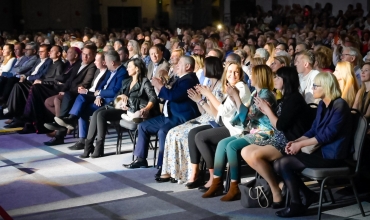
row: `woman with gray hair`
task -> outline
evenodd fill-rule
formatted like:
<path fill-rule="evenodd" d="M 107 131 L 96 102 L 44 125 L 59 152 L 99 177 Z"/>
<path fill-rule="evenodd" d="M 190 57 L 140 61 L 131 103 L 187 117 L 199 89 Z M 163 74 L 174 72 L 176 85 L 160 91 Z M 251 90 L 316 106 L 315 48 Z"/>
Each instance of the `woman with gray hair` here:
<path fill-rule="evenodd" d="M 255 53 L 254 58 L 262 58 L 266 61 L 268 60 L 270 55 L 269 54 L 267 50 L 263 48 L 258 48 Z"/>
<path fill-rule="evenodd" d="M 140 58 L 141 56 L 141 49 L 137 41 L 133 40 L 129 40 L 127 46 L 127 48 L 129 52 L 129 58 L 130 60 L 136 58 Z"/>

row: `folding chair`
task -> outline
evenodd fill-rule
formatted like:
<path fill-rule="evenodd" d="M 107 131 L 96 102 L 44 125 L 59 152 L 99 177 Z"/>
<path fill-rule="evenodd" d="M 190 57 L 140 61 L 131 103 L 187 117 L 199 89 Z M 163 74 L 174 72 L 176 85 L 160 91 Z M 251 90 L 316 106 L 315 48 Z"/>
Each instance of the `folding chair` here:
<path fill-rule="evenodd" d="M 321 182 L 320 195 L 319 205 L 318 212 L 318 219 L 321 220 L 321 215 L 322 201 L 324 194 L 323 189 L 330 189 L 330 187 L 327 182 L 332 179 L 348 179 L 350 183 L 344 184 L 338 184 L 334 187 L 343 186 L 352 186 L 356 200 L 362 215 L 362 216 L 366 217 L 361 203 L 359 199 L 356 187 L 354 183 L 354 178 L 359 174 L 359 168 L 361 160 L 363 145 L 368 126 L 367 121 L 356 109 L 352 109 L 352 117 L 353 125 L 352 129 L 353 135 L 353 142 L 354 149 L 353 158 L 347 161 L 347 166 L 340 167 L 334 168 L 307 168 L 303 170 L 301 174 L 305 177 Z M 329 190 L 329 194 L 332 199 L 332 203 L 335 203 L 331 194 L 331 191 Z"/>

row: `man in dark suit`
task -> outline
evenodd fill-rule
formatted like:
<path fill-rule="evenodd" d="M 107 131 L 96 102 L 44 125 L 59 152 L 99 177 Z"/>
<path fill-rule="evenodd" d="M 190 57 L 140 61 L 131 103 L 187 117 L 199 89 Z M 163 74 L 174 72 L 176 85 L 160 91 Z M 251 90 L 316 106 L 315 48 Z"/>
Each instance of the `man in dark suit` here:
<path fill-rule="evenodd" d="M 36 62 L 32 69 L 24 74 L 20 75 L 19 82 L 14 85 L 12 89 L 7 102 L 8 112 L 6 116 L 8 119 L 14 116 L 18 116 L 22 115 L 30 89 L 32 85 L 35 80 L 43 78 L 52 63 L 52 59 L 49 58 L 49 54 L 50 48 L 46 45 L 42 45 L 39 49 L 39 58 Z M 23 124 L 14 124 L 6 126 L 8 128 L 12 128 L 16 127 L 23 126 Z"/>
<path fill-rule="evenodd" d="M 160 70 L 165 70 L 167 73 L 169 70 L 169 64 L 163 57 L 163 53 L 160 49 L 159 47 L 154 45 L 150 48 L 149 53 L 150 57 L 152 62 L 148 65 L 148 70 L 147 77 L 150 81 L 155 75 L 155 77 L 159 77 L 159 74 L 158 74 Z"/>
<path fill-rule="evenodd" d="M 96 55 L 95 63 L 99 70 L 99 73 L 93 83 L 93 87 L 88 90 L 84 88 L 79 88 L 80 95 L 78 95 L 70 112 L 68 117 L 61 118 L 59 117 L 55 117 L 55 121 L 61 126 L 66 128 L 73 129 L 78 118 L 80 141 L 69 149 L 76 150 L 83 149 L 85 144 L 85 139 L 87 135 L 88 124 L 89 118 L 93 112 L 103 105 L 108 103 L 114 100 L 114 98 L 120 89 L 122 84 L 122 80 L 127 78 L 128 76 L 126 69 L 121 63 L 117 51 L 109 51 L 104 54 L 101 53 Z M 57 144 L 64 142 L 63 137 L 57 137 L 57 140 L 52 143 Z M 51 143 L 48 142 L 44 144 L 50 145 Z M 105 74 L 102 77 L 100 74 L 101 73 Z"/>
<path fill-rule="evenodd" d="M 130 164 L 124 166 L 131 168 L 147 167 L 147 156 L 150 139 L 150 135 L 158 134 L 159 142 L 158 167 L 162 165 L 164 146 L 167 133 L 172 128 L 200 115 L 198 108 L 196 103 L 189 99 L 187 92 L 188 89 L 192 88 L 199 83 L 197 76 L 193 73 L 195 64 L 194 58 L 187 56 L 182 56 L 177 66 L 177 70 L 176 71 L 178 78 L 173 84 L 171 89 L 166 88 L 162 82 L 161 79 L 156 77 L 152 78 L 152 83 L 156 90 L 159 91 L 158 97 L 166 100 L 163 109 L 163 114 L 159 116 L 150 119 L 139 124 L 138 129 L 138 141 L 134 153 L 134 155 L 138 158 Z"/>
<path fill-rule="evenodd" d="M 85 45 L 82 51 L 82 61 L 79 69 L 75 72 L 73 72 L 67 81 L 64 85 L 61 92 L 58 94 L 63 95 L 62 105 L 60 111 L 60 117 L 67 117 L 72 106 L 77 96 L 79 95 L 78 90 L 79 86 L 87 89 L 91 87 L 91 84 L 95 74 L 96 68 L 94 62 L 96 54 L 97 48 L 95 45 Z"/>
<path fill-rule="evenodd" d="M 52 61 L 52 65 L 49 65 L 48 69 L 45 75 L 41 78 L 34 81 L 30 89 L 27 97 L 18 97 L 18 99 L 13 101 L 14 103 L 10 106 L 18 106 L 18 109 L 14 108 L 14 112 L 9 109 L 9 113 L 16 118 L 12 123 L 5 127 L 9 128 L 16 127 L 23 125 L 27 122 L 34 122 L 33 125 L 41 124 L 42 126 L 35 126 L 38 134 L 43 129 L 43 123 L 46 118 L 46 110 L 43 104 L 46 98 L 47 98 L 58 93 L 55 90 L 53 85 L 55 77 L 62 74 L 63 64 L 61 60 L 62 52 L 62 48 L 59 46 L 53 46 L 50 51 L 49 57 Z M 17 133 L 25 134 L 28 133 L 34 133 L 35 129 L 31 126 L 26 126 L 25 129 Z M 20 107 L 19 103 L 21 99 L 26 102 L 25 106 Z M 11 99 L 8 101 L 11 102 Z"/>
<path fill-rule="evenodd" d="M 6 103 L 13 88 L 16 83 L 19 82 L 21 75 L 26 73 L 34 67 L 38 57 L 36 56 L 37 49 L 37 45 L 34 43 L 28 43 L 25 48 L 25 53 L 23 53 L 23 50 L 15 50 L 17 56 L 17 60 L 15 64 L 9 72 L 3 72 L 0 77 L 0 102 Z M 22 46 L 19 42 L 19 45 L 15 45 L 15 49 L 19 47 L 22 48 Z"/>

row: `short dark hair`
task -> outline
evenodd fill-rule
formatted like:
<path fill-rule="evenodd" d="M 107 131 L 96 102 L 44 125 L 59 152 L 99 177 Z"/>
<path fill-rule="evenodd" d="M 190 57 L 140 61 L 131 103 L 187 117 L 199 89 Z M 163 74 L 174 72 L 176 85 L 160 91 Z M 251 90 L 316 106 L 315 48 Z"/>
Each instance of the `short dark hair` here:
<path fill-rule="evenodd" d="M 20 45 L 21 47 L 21 49 L 25 49 L 25 44 L 22 42 L 17 42 L 13 44 L 15 45 L 13 46 Z"/>
<path fill-rule="evenodd" d="M 124 46 L 124 42 L 120 39 L 117 39 L 113 42 L 118 42 L 123 46 Z"/>
<path fill-rule="evenodd" d="M 128 56 L 129 53 L 127 47 L 122 47 L 118 49 L 117 52 L 119 51 L 123 51 L 125 55 L 126 53 Z"/>
<path fill-rule="evenodd" d="M 94 53 L 98 52 L 97 51 L 97 46 L 94 44 L 89 44 L 87 45 L 86 45 L 82 48 L 84 49 L 88 49 L 92 51 Z"/>
<path fill-rule="evenodd" d="M 62 55 L 63 52 L 63 48 L 62 47 L 58 45 L 54 45 L 53 47 L 57 47 L 58 49 L 58 53 L 59 51 Z"/>
<path fill-rule="evenodd" d="M 213 57 L 209 56 L 211 57 L 207 57 L 204 59 L 205 73 L 205 77 L 212 78 L 216 78 L 217 80 L 221 79 L 223 72 L 223 67 L 221 59 L 217 57 Z"/>
<path fill-rule="evenodd" d="M 49 52 L 51 48 L 51 46 L 47 44 L 43 44 L 38 47 L 40 48 L 44 48 Z"/>
<path fill-rule="evenodd" d="M 285 48 L 284 51 L 288 52 L 288 48 L 289 48 L 287 44 L 285 43 L 278 43 L 278 45 L 281 45 Z"/>
<path fill-rule="evenodd" d="M 283 80 L 283 84 L 284 98 L 287 97 L 292 94 L 295 93 L 299 92 L 300 85 L 299 80 L 298 73 L 295 67 L 288 67 L 284 66 L 284 67 L 279 68 L 276 73 L 277 76 L 282 78 Z"/>

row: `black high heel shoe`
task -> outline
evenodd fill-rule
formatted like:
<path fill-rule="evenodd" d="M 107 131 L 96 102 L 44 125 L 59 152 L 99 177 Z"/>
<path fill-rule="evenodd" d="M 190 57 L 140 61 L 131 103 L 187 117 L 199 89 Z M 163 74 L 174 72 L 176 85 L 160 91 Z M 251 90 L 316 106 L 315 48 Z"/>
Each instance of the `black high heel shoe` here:
<path fill-rule="evenodd" d="M 171 177 L 164 178 L 160 177 L 156 177 L 158 178 L 155 178 L 156 182 L 160 183 L 165 182 L 177 183 L 177 180 Z"/>
<path fill-rule="evenodd" d="M 290 206 L 286 208 L 276 212 L 276 216 L 281 217 L 293 217 L 300 216 L 304 215 L 307 209 L 303 204 L 298 204 L 291 202 Z"/>
<path fill-rule="evenodd" d="M 93 141 L 91 140 L 86 139 L 85 142 L 84 151 L 85 152 L 78 157 L 83 158 L 88 158 L 90 154 L 92 154 L 93 153 L 95 149 L 93 145 Z"/>
<path fill-rule="evenodd" d="M 104 155 L 104 140 L 97 140 L 96 142 L 96 146 L 94 151 L 91 155 L 91 158 L 96 158 L 103 157 Z"/>
<path fill-rule="evenodd" d="M 273 202 L 271 206 L 272 209 L 280 209 L 285 207 L 285 202 L 283 198 L 282 199 L 280 202 Z"/>
<path fill-rule="evenodd" d="M 188 189 L 192 189 L 197 188 L 203 185 L 205 183 L 199 178 L 198 178 L 193 182 L 189 182 L 184 186 L 187 187 Z"/>

